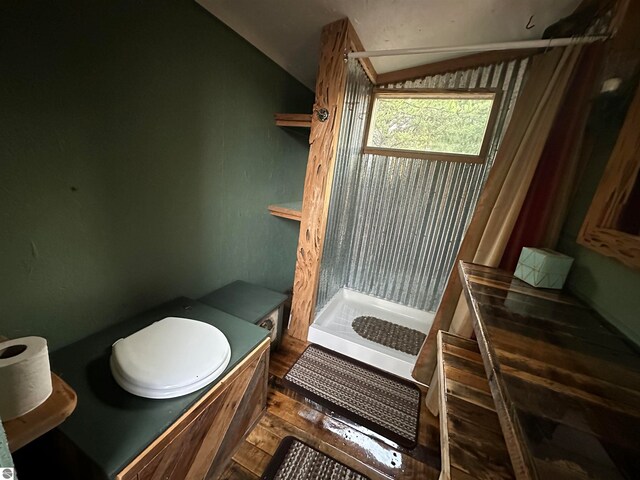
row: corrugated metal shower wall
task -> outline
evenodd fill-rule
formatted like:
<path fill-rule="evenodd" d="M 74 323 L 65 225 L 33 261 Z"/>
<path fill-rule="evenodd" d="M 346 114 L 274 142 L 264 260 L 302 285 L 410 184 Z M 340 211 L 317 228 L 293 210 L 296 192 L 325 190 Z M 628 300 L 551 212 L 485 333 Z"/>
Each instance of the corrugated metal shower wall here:
<path fill-rule="evenodd" d="M 400 84 L 388 85 L 387 88 L 428 88 L 451 89 L 486 88 L 502 89 L 503 94 L 494 135 L 486 162 L 481 164 L 433 161 L 361 154 L 368 105 L 371 97 L 371 85 L 356 61 L 351 61 L 343 124 L 341 128 L 323 259 L 317 308 L 321 308 L 342 286 L 405 305 L 434 312 L 439 303 L 465 231 L 493 161 L 522 83 L 528 60 L 524 59 L 439 75 Z"/>
<path fill-rule="evenodd" d="M 354 223 L 357 215 L 355 208 L 357 204 L 359 180 L 358 179 L 362 165 L 362 150 L 364 131 L 373 87 L 364 71 L 357 60 L 349 60 L 347 85 L 334 175 L 322 261 L 317 304 L 319 309 L 342 287 L 347 284 Z"/>

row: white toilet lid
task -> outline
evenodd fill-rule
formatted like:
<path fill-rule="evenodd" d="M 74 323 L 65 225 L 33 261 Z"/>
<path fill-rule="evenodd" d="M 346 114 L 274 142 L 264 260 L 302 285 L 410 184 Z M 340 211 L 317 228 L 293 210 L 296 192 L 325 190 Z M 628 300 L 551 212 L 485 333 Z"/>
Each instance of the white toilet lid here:
<path fill-rule="evenodd" d="M 226 369 L 231 357 L 231 348 L 224 334 L 214 326 L 199 321 L 175 317 L 167 317 L 123 339 L 118 340 L 112 347 L 111 368 L 115 380 L 123 388 L 133 394 L 149 398 L 172 398 L 190 393 L 203 387 L 214 380 Z"/>

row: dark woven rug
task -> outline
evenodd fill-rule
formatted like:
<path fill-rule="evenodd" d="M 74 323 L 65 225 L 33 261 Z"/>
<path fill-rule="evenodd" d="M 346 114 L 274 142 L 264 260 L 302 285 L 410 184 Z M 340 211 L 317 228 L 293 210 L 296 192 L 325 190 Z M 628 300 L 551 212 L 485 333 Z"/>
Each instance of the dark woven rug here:
<path fill-rule="evenodd" d="M 410 448 L 416 447 L 417 438 L 420 402 L 420 390 L 413 384 L 363 363 L 316 345 L 309 345 L 282 380 L 286 386 L 327 407 L 341 415 L 374 431 L 400 445 Z"/>
<path fill-rule="evenodd" d="M 422 332 L 375 317 L 369 316 L 360 316 L 353 320 L 352 327 L 358 335 L 364 338 L 377 343 L 403 352 L 412 355 L 418 355 L 420 349 L 426 337 Z"/>
<path fill-rule="evenodd" d="M 286 437 L 282 441 L 261 478 L 263 480 L 369 480 L 369 478 L 361 474 L 293 437 Z"/>

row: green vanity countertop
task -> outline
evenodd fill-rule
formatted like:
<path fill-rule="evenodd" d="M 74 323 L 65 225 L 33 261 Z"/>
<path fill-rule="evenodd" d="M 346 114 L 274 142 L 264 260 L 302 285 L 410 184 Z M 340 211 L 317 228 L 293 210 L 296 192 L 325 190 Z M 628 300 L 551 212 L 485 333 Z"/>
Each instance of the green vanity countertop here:
<path fill-rule="evenodd" d="M 217 309 L 187 298 L 178 298 L 146 313 L 120 323 L 52 353 L 50 357 L 51 369 L 66 381 L 77 393 L 78 401 L 76 410 L 59 428 L 60 432 L 79 448 L 106 478 L 112 479 L 143 450 L 173 423 L 268 336 L 268 331 Z M 231 358 L 228 367 L 218 379 L 200 390 L 178 398 L 160 400 L 137 397 L 125 391 L 117 385 L 111 374 L 109 363 L 112 344 L 117 340 L 127 336 L 156 321 L 169 316 L 181 317 L 203 321 L 220 329 L 226 336 L 231 346 Z"/>
<path fill-rule="evenodd" d="M 214 307 L 255 324 L 281 305 L 288 299 L 287 295 L 242 281 L 235 281 L 199 299 L 200 302 Z"/>

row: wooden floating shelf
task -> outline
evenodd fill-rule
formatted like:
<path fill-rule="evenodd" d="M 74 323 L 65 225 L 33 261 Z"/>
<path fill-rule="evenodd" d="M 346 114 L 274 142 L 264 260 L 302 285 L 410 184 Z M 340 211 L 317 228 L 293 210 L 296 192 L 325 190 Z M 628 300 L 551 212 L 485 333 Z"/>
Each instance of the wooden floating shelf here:
<path fill-rule="evenodd" d="M 440 480 L 461 480 L 480 479 L 513 480 L 515 476 L 491 393 L 477 342 L 459 337 L 443 331 L 438 331 L 438 368 L 440 395 L 440 424 L 442 467 Z"/>
<path fill-rule="evenodd" d="M 15 451 L 61 424 L 75 409 L 77 402 L 77 397 L 75 391 L 57 375 L 52 373 L 52 381 L 53 391 L 47 400 L 35 409 L 19 417 L 3 423 L 11 453 Z"/>
<path fill-rule="evenodd" d="M 268 206 L 268 210 L 272 215 L 293 220 L 297 221 L 301 221 L 302 209 L 302 201 L 297 202 L 293 202 L 278 204 L 273 204 Z"/>
<path fill-rule="evenodd" d="M 312 114 L 296 114 L 276 113 L 274 116 L 276 125 L 283 127 L 297 127 L 310 128 L 311 124 Z"/>

